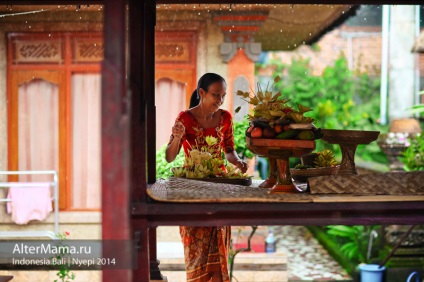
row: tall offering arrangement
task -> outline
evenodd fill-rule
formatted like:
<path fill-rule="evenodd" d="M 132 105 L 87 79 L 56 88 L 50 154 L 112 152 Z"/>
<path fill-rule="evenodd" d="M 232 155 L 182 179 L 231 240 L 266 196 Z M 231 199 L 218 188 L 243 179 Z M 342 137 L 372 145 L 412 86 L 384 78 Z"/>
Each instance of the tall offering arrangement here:
<path fill-rule="evenodd" d="M 258 92 L 244 92 L 239 90 L 236 94 L 248 103 L 253 106 L 252 113 L 247 116 L 249 120 L 249 126 L 246 131 L 246 140 L 247 146 L 251 151 L 259 156 L 265 157 L 269 159 L 270 167 L 269 177 L 259 186 L 263 188 L 271 188 L 269 193 L 291 193 L 299 191 L 293 183 L 290 172 L 289 161 L 289 157 L 301 157 L 310 154 L 315 148 L 315 140 L 322 137 L 321 129 L 315 127 L 313 123 L 313 118 L 304 116 L 305 113 L 313 110 L 297 103 L 297 110 L 289 105 L 290 100 L 283 98 L 280 92 L 273 94 L 271 90 L 274 85 L 281 79 L 277 75 L 270 90 L 266 89 L 263 92 L 258 84 Z"/>

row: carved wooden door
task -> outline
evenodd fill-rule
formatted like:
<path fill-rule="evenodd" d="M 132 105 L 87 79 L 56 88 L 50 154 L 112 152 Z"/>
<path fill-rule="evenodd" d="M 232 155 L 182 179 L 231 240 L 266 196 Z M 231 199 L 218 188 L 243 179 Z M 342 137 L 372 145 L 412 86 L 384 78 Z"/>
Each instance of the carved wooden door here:
<path fill-rule="evenodd" d="M 184 110 L 188 108 L 191 94 L 196 87 L 197 32 L 162 31 L 155 34 L 155 71 L 156 91 L 155 95 L 156 105 L 156 121 L 157 125 L 156 132 L 157 143 L 156 147 L 158 149 L 167 143 L 171 132 L 171 128 L 179 111 Z"/>

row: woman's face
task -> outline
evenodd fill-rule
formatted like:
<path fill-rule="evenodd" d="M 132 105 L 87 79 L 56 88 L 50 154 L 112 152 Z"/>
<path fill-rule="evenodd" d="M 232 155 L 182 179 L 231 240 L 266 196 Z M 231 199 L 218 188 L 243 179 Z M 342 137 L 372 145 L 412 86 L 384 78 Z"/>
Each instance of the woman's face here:
<path fill-rule="evenodd" d="M 212 111 L 217 111 L 223 103 L 226 95 L 226 83 L 222 81 L 220 81 L 211 84 L 207 92 L 205 90 L 201 89 L 200 88 L 200 93 L 201 101 L 202 105 L 208 108 Z"/>

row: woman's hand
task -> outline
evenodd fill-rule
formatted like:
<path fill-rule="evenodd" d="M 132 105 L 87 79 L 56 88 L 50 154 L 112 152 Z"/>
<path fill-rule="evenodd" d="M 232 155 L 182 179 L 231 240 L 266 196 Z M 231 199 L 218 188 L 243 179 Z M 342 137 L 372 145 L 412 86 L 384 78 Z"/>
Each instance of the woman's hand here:
<path fill-rule="evenodd" d="M 246 172 L 248 168 L 248 164 L 246 162 L 239 160 L 238 160 L 236 164 L 236 166 L 243 172 L 241 173 L 245 173 Z"/>
<path fill-rule="evenodd" d="M 173 138 L 171 143 L 167 146 L 165 153 L 165 158 L 167 162 L 171 162 L 175 159 L 178 154 L 180 150 L 180 144 L 181 140 L 185 133 L 185 128 L 181 121 L 177 121 L 172 128 L 172 134 Z"/>
<path fill-rule="evenodd" d="M 225 155 L 227 160 L 232 164 L 241 170 L 242 174 L 246 172 L 248 168 L 248 164 L 240 159 L 237 154 L 235 150 L 228 152 L 225 153 Z"/>
<path fill-rule="evenodd" d="M 175 138 L 179 140 L 182 138 L 185 132 L 185 128 L 183 124 L 182 123 L 178 121 L 179 122 L 176 122 L 172 128 L 172 133 L 174 137 Z"/>

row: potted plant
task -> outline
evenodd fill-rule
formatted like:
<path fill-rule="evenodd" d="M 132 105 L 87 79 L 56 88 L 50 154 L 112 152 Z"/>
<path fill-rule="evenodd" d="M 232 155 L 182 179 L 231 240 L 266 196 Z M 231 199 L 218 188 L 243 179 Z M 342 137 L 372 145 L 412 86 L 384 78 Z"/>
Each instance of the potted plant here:
<path fill-rule="evenodd" d="M 334 238 L 338 243 L 340 252 L 350 261 L 357 266 L 356 271 L 358 271 L 361 277 L 361 281 L 374 282 L 381 282 L 386 267 L 381 267 L 377 262 L 377 258 L 385 255 L 389 251 L 386 249 L 376 250 L 372 248 L 374 240 L 378 237 L 380 226 L 365 226 L 357 225 L 353 226 L 337 225 L 327 226 L 327 234 Z"/>

